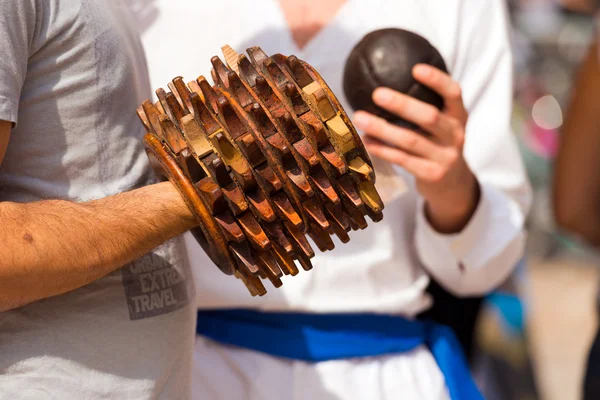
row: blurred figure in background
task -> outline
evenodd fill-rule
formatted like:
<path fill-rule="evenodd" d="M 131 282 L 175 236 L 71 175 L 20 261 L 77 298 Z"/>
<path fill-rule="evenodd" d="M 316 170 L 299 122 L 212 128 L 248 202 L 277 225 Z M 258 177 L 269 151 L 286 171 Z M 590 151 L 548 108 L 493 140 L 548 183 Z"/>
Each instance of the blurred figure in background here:
<path fill-rule="evenodd" d="M 584 241 L 596 248 L 600 248 L 600 66 L 598 41 L 594 41 L 577 74 L 573 94 L 563 127 L 560 146 L 556 161 L 553 194 L 553 203 L 556 222 L 563 229 L 574 234 Z M 600 330 L 598 330 L 589 352 L 583 389 L 584 399 L 600 399 Z M 598 11 L 598 1 L 581 1 L 564 0 L 565 5 L 581 11 Z M 597 306 L 600 312 L 600 298 Z"/>
<path fill-rule="evenodd" d="M 254 345 L 235 347 L 220 342 L 218 337 L 205 338 L 206 323 L 218 315 L 218 325 L 227 330 L 228 309 L 251 308 L 262 313 L 243 313 L 244 318 L 275 319 L 284 325 L 292 312 L 309 319 L 316 315 L 342 313 L 351 319 L 382 314 L 409 321 L 432 306 L 431 297 L 425 292 L 432 278 L 451 293 L 461 296 L 480 296 L 494 289 L 508 276 L 523 254 L 524 238 L 523 224 L 530 199 L 529 188 L 510 127 L 512 67 L 505 7 L 502 0 L 469 0 L 402 2 L 388 0 L 284 1 L 219 1 L 208 6 L 197 1 L 157 1 L 154 22 L 144 34 L 153 88 L 163 87 L 178 74 L 189 80 L 203 72 L 208 75 L 210 59 L 224 43 L 239 51 L 258 44 L 268 53 L 294 54 L 312 64 L 320 72 L 349 112 L 342 90 L 343 64 L 353 46 L 367 33 L 384 27 L 399 27 L 423 35 L 441 52 L 453 77 L 425 68 L 418 77 L 446 97 L 447 109 L 435 115 L 438 122 L 428 123 L 422 117 L 433 110 L 396 93 L 377 91 L 376 102 L 435 133 L 437 140 L 429 140 L 362 113 L 355 116 L 356 127 L 363 129 L 370 152 L 393 165 L 409 186 L 401 196 L 387 201 L 384 220 L 365 231 L 353 232 L 351 242 L 314 258 L 314 270 L 285 281 L 284 286 L 260 298 L 251 298 L 241 283 L 221 274 L 193 240 L 188 237 L 190 256 L 196 272 L 199 335 L 196 342 L 195 396 L 199 399 L 233 398 L 238 399 L 344 399 L 369 398 L 446 399 L 449 393 L 437 363 L 425 345 L 400 353 L 315 362 L 285 359 L 251 349 Z M 444 165 L 444 174 L 437 180 L 427 176 L 426 171 Z M 373 140 L 379 137 L 393 143 L 395 147 L 382 146 Z M 451 223 L 440 224 L 436 214 Z M 439 122 L 452 129 L 440 129 Z"/>

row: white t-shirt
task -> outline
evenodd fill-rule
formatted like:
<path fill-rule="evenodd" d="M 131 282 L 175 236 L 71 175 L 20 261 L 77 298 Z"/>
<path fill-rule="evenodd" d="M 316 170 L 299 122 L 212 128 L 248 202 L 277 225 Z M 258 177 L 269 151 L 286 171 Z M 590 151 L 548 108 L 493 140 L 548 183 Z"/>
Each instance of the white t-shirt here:
<path fill-rule="evenodd" d="M 0 119 L 15 122 L 6 155 L 0 167 L 0 201 L 25 202 L 53 198 L 81 201 L 103 197 L 145 185 L 155 178 L 141 143 L 144 131 L 134 111 L 150 92 L 143 51 L 128 9 L 120 1 L 86 0 L 17 0 L 0 2 Z M 189 397 L 195 315 L 194 298 L 190 269 L 181 240 L 172 240 L 110 275 L 74 291 L 35 302 L 0 314 L 0 399 L 38 400 L 43 399 L 185 399 Z"/>

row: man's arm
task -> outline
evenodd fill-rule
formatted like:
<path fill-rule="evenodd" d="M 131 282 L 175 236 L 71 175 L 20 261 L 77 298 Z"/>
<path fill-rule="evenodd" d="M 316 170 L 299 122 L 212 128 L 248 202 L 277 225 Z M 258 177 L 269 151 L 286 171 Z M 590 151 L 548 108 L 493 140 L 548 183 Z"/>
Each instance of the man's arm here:
<path fill-rule="evenodd" d="M 553 204 L 556 221 L 560 227 L 579 235 L 595 246 L 600 246 L 600 71 L 598 47 L 596 43 L 590 47 L 589 52 L 578 73 L 572 98 L 563 127 L 559 152 L 556 158 L 553 192 Z"/>
<path fill-rule="evenodd" d="M 45 298 L 61 294 L 83 286 L 110 273 L 129 262 L 140 257 L 166 241 L 181 234 L 198 224 L 172 183 L 164 182 L 97 200 L 81 203 L 58 200 L 50 200 L 28 203 L 0 202 L 0 312 L 8 310 Z M 0 120 L 0 162 L 6 150 L 11 124 Z"/>

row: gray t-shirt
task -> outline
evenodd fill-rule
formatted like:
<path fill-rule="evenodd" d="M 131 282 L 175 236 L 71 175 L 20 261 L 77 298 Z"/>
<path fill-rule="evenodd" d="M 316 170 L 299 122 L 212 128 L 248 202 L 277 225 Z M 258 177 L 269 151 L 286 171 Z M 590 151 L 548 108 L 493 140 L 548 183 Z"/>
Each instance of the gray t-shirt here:
<path fill-rule="evenodd" d="M 15 122 L 6 156 L 0 167 L 0 201 L 24 202 L 52 198 L 83 201 L 107 196 L 147 184 L 153 179 L 141 141 L 144 132 L 135 114 L 136 106 L 150 95 L 144 54 L 132 23 L 134 17 L 119 0 L 2 0 L 0 4 L 0 119 Z M 191 274 L 180 240 L 173 240 L 109 276 L 77 290 L 0 314 L 0 399 L 186 399 L 189 395 L 195 314 Z"/>

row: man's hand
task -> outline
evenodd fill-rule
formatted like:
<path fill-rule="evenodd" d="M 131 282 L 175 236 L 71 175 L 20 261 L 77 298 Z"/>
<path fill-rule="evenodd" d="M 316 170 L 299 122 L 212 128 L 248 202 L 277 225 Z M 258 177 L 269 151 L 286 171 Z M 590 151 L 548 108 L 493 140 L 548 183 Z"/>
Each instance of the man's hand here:
<path fill-rule="evenodd" d="M 433 106 L 387 88 L 379 88 L 373 92 L 373 100 L 377 105 L 418 126 L 431 135 L 427 137 L 414 131 L 391 124 L 381 118 L 359 110 L 354 117 L 355 125 L 366 133 L 364 142 L 369 152 L 373 155 L 402 167 L 415 176 L 418 189 L 426 203 L 425 212 L 432 226 L 441 233 L 456 233 L 464 228 L 477 208 L 480 192 L 477 180 L 464 159 L 463 154 L 465 131 L 468 115 L 463 103 L 460 86 L 447 74 L 431 66 L 421 64 L 412 69 L 415 79 L 439 93 L 445 100 L 445 109 L 441 111 Z"/>

